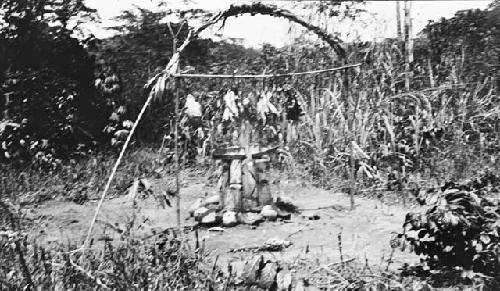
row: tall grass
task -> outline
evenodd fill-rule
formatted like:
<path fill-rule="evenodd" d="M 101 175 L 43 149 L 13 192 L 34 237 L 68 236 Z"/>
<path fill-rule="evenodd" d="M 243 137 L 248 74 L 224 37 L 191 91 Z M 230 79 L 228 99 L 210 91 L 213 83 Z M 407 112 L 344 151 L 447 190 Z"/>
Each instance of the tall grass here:
<path fill-rule="evenodd" d="M 304 87 L 296 83 L 306 114 L 299 128 L 300 141 L 293 145 L 290 150 L 295 161 L 307 163 L 306 171 L 315 183 L 322 184 L 331 180 L 337 182 L 333 176 L 347 178 L 351 167 L 348 159 L 354 155 L 357 184 L 366 182 L 387 183 L 389 173 L 396 171 L 404 184 L 409 180 L 422 181 L 437 179 L 437 183 L 445 179 L 460 179 L 477 170 L 478 166 L 496 168 L 499 142 L 498 136 L 500 105 L 495 79 L 487 78 L 472 84 L 464 83 L 456 76 L 447 80 L 434 80 L 432 66 L 426 66 L 427 70 L 415 71 L 410 93 L 404 90 L 403 67 L 400 53 L 395 43 L 386 42 L 359 49 L 353 46 L 349 63 L 362 61 L 369 62 L 359 71 L 352 70 L 324 78 L 311 78 L 312 85 Z"/>
<path fill-rule="evenodd" d="M 116 158 L 116 152 L 101 152 L 91 154 L 75 159 L 66 160 L 61 165 L 54 169 L 44 170 L 32 165 L 17 166 L 10 164 L 4 164 L 0 165 L 2 176 L 0 187 L 3 199 L 7 199 L 22 204 L 36 203 L 52 199 L 72 200 L 80 204 L 87 200 L 97 198 L 106 180 L 110 173 Z M 134 179 L 145 178 L 159 178 L 171 171 L 171 166 L 167 158 L 156 149 L 142 147 L 140 148 L 133 148 L 125 154 L 124 161 L 118 170 L 111 188 L 111 197 L 124 193 Z"/>

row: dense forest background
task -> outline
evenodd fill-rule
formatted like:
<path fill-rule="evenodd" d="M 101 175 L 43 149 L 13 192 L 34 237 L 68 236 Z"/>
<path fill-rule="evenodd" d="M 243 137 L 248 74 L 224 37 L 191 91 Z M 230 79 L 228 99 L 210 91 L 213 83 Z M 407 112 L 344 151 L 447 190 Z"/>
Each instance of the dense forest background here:
<path fill-rule="evenodd" d="M 124 127 L 118 123 L 134 119 L 147 94 L 142 87 L 148 78 L 165 66 L 172 54 L 173 38 L 171 31 L 176 32 L 177 44 L 184 39 L 189 28 L 183 24 L 162 22 L 168 12 L 154 12 L 143 9 L 125 11 L 118 18 L 123 25 L 111 28 L 117 33 L 109 39 L 78 38 L 80 21 L 96 21 L 96 12 L 85 5 L 84 1 L 72 0 L 55 4 L 50 1 L 2 1 L 2 18 L 0 36 L 0 76 L 2 103 L 1 159 L 5 162 L 25 162 L 35 158 L 51 161 L 111 146 L 110 140 L 115 132 Z M 490 9 L 458 12 L 453 18 L 429 23 L 415 41 L 411 88 L 415 90 L 446 83 L 462 83 L 481 82 L 488 78 L 498 79 L 500 29 L 499 6 L 493 2 Z M 189 46 L 182 58 L 182 67 L 192 67 L 196 72 L 216 73 L 237 71 L 246 73 L 277 72 L 323 68 L 342 63 L 328 49 L 320 44 L 312 46 L 298 40 L 296 45 L 280 49 L 265 44 L 260 50 L 246 48 L 229 41 L 215 41 L 208 39 L 199 39 Z M 402 48 L 395 39 L 388 39 L 380 43 L 358 42 L 345 44 L 352 61 L 362 61 L 364 71 L 383 69 L 375 58 L 384 45 L 391 55 L 392 72 L 403 72 Z M 170 118 L 172 105 L 167 97 L 150 108 L 141 126 L 136 137 L 138 143 L 156 143 L 160 141 Z M 400 91 L 401 80 L 396 80 L 393 90 Z"/>

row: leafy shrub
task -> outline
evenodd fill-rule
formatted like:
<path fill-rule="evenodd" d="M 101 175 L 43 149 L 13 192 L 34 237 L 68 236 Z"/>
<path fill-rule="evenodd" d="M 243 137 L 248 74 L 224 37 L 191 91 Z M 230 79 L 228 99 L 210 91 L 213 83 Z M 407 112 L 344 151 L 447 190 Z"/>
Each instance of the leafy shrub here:
<path fill-rule="evenodd" d="M 65 158 L 77 151 L 81 151 L 82 146 L 91 146 L 100 137 L 95 134 L 100 132 L 107 117 L 101 114 L 103 104 L 93 85 L 95 62 L 94 57 L 88 53 L 88 47 L 92 45 L 93 39 L 81 40 L 73 36 L 78 29 L 74 26 L 68 27 L 70 18 L 92 16 L 94 11 L 86 7 L 81 1 L 72 0 L 57 4 L 52 1 L 2 1 L 0 5 L 3 12 L 1 16 L 4 25 L 0 29 L 0 48 L 3 57 L 0 63 L 0 95 L 5 98 L 5 102 L 0 102 L 0 108 L 3 112 L 0 122 L 20 125 L 13 130 L 1 131 L 0 142 L 5 142 L 0 154 L 2 161 L 23 162 L 35 157 L 40 164 L 53 168 L 56 158 Z"/>
<path fill-rule="evenodd" d="M 10 118 L 10 126 L 3 127 L 0 131 L 0 138 L 2 142 L 2 160 L 28 160 L 35 156 L 37 160 L 49 163 L 53 162 L 51 155 L 57 152 L 60 156 L 74 151 L 82 139 L 83 130 L 77 120 L 78 110 L 77 103 L 78 96 L 76 83 L 49 69 L 37 70 L 20 71 L 9 75 L 2 88 L 2 92 L 9 92 L 10 101 L 8 105 L 9 119 L 3 122 L 7 123 Z"/>
<path fill-rule="evenodd" d="M 461 184 L 447 183 L 442 188 L 442 193 L 434 196 L 432 206 L 425 214 L 411 213 L 407 214 L 404 225 L 405 231 L 401 236 L 411 247 L 412 251 L 421 256 L 426 266 L 432 270 L 457 269 L 467 272 L 471 270 L 489 276 L 498 278 L 500 271 L 500 258 L 499 254 L 500 248 L 500 209 L 498 199 L 489 198 L 493 191 L 497 194 L 498 178 L 488 173 L 480 179 L 475 179 Z"/>

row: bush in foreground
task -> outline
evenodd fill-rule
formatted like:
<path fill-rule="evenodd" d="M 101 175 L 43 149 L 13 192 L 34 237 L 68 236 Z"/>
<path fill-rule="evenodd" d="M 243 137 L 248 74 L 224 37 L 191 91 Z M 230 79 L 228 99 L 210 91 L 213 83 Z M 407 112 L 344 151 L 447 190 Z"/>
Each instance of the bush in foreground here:
<path fill-rule="evenodd" d="M 442 192 L 433 199 L 431 208 L 424 214 L 408 213 L 404 224 L 405 232 L 399 235 L 409 244 L 411 250 L 421 257 L 422 264 L 421 269 L 428 275 L 438 272 L 454 272 L 460 274 L 462 278 L 471 279 L 478 276 L 491 281 L 500 282 L 500 211 L 497 188 L 499 179 L 489 174 L 462 184 L 447 183 L 442 188 Z"/>

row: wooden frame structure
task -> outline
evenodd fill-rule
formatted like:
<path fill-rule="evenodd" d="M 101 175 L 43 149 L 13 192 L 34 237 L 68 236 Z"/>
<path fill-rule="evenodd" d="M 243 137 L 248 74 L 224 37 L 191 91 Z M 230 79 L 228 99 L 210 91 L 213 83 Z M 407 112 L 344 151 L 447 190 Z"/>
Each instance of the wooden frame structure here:
<path fill-rule="evenodd" d="M 175 122 L 174 124 L 175 128 L 174 132 L 175 146 L 174 153 L 175 151 L 175 164 L 176 196 L 176 211 L 178 228 L 181 229 L 180 197 L 179 177 L 180 173 L 179 153 L 178 134 L 178 124 L 181 117 L 179 114 L 179 102 L 180 98 L 179 93 L 179 79 L 205 78 L 214 79 L 212 78 L 223 79 L 270 79 L 282 77 L 302 76 L 307 75 L 326 73 L 344 70 L 351 68 L 362 66 L 359 62 L 358 64 L 347 65 L 339 67 L 333 68 L 309 71 L 280 74 L 270 74 L 250 75 L 208 74 L 186 74 L 176 73 L 171 76 L 174 78 L 175 89 L 174 87 L 175 109 Z"/>
<path fill-rule="evenodd" d="M 215 15 L 205 23 L 195 29 L 190 29 L 186 38 L 181 45 L 177 48 L 163 71 L 157 74 L 146 83 L 144 87 L 149 94 L 139 114 L 130 131 L 111 172 L 97 206 L 81 250 L 85 250 L 89 245 L 92 234 L 93 228 L 97 220 L 98 215 L 117 170 L 120 163 L 135 131 L 147 108 L 151 104 L 152 100 L 162 95 L 166 89 L 166 85 L 169 80 L 173 79 L 174 83 L 175 99 L 175 139 L 176 189 L 176 202 L 177 224 L 180 234 L 182 234 L 180 211 L 180 196 L 179 175 L 180 169 L 178 153 L 178 139 L 179 103 L 179 91 L 178 80 L 182 78 L 272 78 L 323 73 L 347 69 L 360 66 L 361 64 L 346 65 L 342 67 L 304 72 L 300 72 L 284 74 L 238 75 L 218 75 L 196 74 L 182 74 L 178 73 L 180 56 L 190 42 L 199 36 L 203 31 L 219 22 L 225 23 L 228 18 L 245 14 L 249 14 L 253 15 L 258 14 L 284 18 L 290 21 L 298 24 L 317 35 L 320 39 L 326 42 L 335 52 L 341 58 L 345 58 L 345 52 L 341 45 L 341 40 L 318 27 L 309 23 L 286 10 L 271 5 L 267 5 L 260 3 L 252 3 L 254 4 L 231 5 L 230 8 Z"/>

